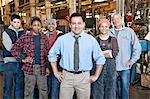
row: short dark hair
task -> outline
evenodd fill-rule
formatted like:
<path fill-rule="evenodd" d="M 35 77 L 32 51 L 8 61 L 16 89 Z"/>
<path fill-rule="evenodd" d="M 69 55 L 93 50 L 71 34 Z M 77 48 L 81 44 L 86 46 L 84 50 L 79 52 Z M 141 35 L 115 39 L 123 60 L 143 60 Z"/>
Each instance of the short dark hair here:
<path fill-rule="evenodd" d="M 34 21 L 40 21 L 38 22 L 42 23 L 40 18 L 36 16 L 35 16 L 31 18 L 31 25 L 32 25 Z"/>
<path fill-rule="evenodd" d="M 85 20 L 81 13 L 73 13 L 70 17 L 70 21 L 71 23 L 71 19 L 74 17 L 81 17 L 84 23 L 85 21 Z"/>
<path fill-rule="evenodd" d="M 17 19 L 21 20 L 21 17 L 19 15 L 15 14 L 14 13 L 11 17 L 11 21 L 15 20 L 13 19 Z"/>

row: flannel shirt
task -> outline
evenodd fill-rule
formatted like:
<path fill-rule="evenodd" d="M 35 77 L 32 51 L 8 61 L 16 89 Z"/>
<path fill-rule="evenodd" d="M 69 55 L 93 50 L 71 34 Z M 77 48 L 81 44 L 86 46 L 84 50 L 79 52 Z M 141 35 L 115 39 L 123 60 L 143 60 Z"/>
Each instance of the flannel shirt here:
<path fill-rule="evenodd" d="M 35 54 L 34 53 L 35 47 L 33 39 L 32 31 L 29 33 L 27 33 L 21 36 L 16 42 L 13 46 L 11 50 L 12 55 L 19 61 L 23 61 L 21 60 L 24 59 L 27 57 L 31 57 L 33 58 L 33 62 L 34 60 Z M 47 59 L 48 51 L 48 39 L 46 35 L 42 34 L 41 33 L 41 37 L 40 44 L 41 42 L 40 46 L 41 44 L 41 50 L 40 52 L 42 53 L 39 53 L 41 58 L 40 61 L 41 59 L 40 70 L 41 74 L 45 74 L 45 71 L 46 67 L 50 66 L 48 64 L 48 57 Z M 25 73 L 29 74 L 33 74 L 33 65 L 36 63 L 32 62 L 34 63 L 24 63 L 22 67 L 22 69 Z"/>

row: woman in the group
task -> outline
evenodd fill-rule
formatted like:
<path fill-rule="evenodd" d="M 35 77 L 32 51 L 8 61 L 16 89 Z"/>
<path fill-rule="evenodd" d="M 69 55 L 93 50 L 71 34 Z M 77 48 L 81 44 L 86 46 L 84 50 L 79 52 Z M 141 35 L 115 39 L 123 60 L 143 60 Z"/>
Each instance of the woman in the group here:
<path fill-rule="evenodd" d="M 99 34 L 96 38 L 101 48 L 106 59 L 105 66 L 104 64 L 102 72 L 97 81 L 92 84 L 92 95 L 93 99 L 114 99 L 115 97 L 116 77 L 116 72 L 115 57 L 116 57 L 119 50 L 118 47 L 117 39 L 113 37 L 112 38 L 109 34 L 109 30 L 110 24 L 109 20 L 105 19 L 100 19 L 98 23 Z"/>
<path fill-rule="evenodd" d="M 24 79 L 25 85 L 24 98 L 27 99 L 32 99 L 35 85 L 37 84 L 39 91 L 39 99 L 48 99 L 47 88 L 47 79 L 46 75 L 50 74 L 49 73 L 48 64 L 48 57 L 47 59 L 48 51 L 48 40 L 47 36 L 40 32 L 41 28 L 41 22 L 40 18 L 36 17 L 32 17 L 31 24 L 31 31 L 28 32 L 30 33 L 27 33 L 21 36 L 16 42 L 13 46 L 11 51 L 13 55 L 18 61 L 22 61 L 23 63 L 22 69 L 23 69 L 25 77 Z"/>

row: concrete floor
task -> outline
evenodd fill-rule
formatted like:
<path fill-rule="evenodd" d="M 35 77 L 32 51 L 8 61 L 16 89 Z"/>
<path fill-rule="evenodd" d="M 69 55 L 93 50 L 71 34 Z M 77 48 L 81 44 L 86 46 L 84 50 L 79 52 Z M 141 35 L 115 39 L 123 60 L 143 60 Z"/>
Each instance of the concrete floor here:
<path fill-rule="evenodd" d="M 140 82 L 136 83 L 138 84 L 132 85 L 130 87 L 130 99 L 150 99 L 150 88 L 140 86 Z"/>
<path fill-rule="evenodd" d="M 135 84 L 130 86 L 130 99 L 150 99 L 150 89 L 148 88 L 142 87 L 140 86 L 140 82 L 139 81 Z M 0 99 L 2 99 L 3 91 L 3 77 L 1 72 L 0 74 Z"/>

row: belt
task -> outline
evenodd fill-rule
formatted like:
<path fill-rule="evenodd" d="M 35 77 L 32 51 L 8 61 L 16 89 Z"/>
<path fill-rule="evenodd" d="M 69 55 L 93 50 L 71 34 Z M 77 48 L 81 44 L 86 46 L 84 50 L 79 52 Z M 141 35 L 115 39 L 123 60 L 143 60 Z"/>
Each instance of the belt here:
<path fill-rule="evenodd" d="M 69 71 L 65 69 L 62 69 L 70 73 L 76 74 L 80 74 L 84 72 L 87 72 L 85 71 Z"/>

